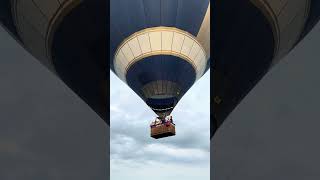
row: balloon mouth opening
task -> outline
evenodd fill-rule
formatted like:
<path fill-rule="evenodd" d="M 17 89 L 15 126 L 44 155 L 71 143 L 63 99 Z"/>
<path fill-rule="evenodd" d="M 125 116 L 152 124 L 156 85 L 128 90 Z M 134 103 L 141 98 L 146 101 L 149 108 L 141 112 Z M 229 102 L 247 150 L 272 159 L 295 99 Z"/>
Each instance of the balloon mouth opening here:
<path fill-rule="evenodd" d="M 171 97 L 169 98 L 164 98 L 160 99 L 154 98 L 148 98 L 146 101 L 147 105 L 158 115 L 161 117 L 166 116 L 170 114 L 174 108 L 177 101 L 177 98 L 175 97 Z"/>
<path fill-rule="evenodd" d="M 175 96 L 166 94 L 156 94 L 158 95 L 154 95 L 149 98 L 150 99 L 168 99 L 175 98 Z"/>
<path fill-rule="evenodd" d="M 151 107 L 152 110 L 159 112 L 166 112 L 171 110 L 171 112 L 174 108 L 175 107 L 171 107 L 160 109 L 153 108 Z"/>
<path fill-rule="evenodd" d="M 157 109 L 151 108 L 160 118 L 164 118 L 170 115 L 172 111 L 174 108 L 175 107 L 168 107 L 170 108 L 161 109 Z"/>
<path fill-rule="evenodd" d="M 157 110 L 157 109 L 160 110 L 166 109 L 170 108 L 169 109 L 174 107 L 177 101 L 177 97 L 171 96 L 173 97 L 167 98 L 162 98 L 164 97 L 160 98 L 161 97 L 155 98 L 147 98 L 146 102 L 152 109 Z"/>

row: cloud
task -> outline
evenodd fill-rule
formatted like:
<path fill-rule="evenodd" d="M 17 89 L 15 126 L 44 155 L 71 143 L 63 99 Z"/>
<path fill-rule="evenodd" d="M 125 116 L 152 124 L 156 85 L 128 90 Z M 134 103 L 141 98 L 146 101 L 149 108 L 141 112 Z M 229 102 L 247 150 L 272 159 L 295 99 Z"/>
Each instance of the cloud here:
<path fill-rule="evenodd" d="M 139 164 L 132 161 L 124 161 L 120 162 L 112 158 L 110 162 L 111 164 L 111 169 L 110 173 L 112 180 L 117 180 L 130 179 L 133 177 L 136 179 L 140 179 L 144 180 L 152 178 L 152 180 L 175 179 L 193 180 L 198 179 L 204 180 L 209 178 L 209 163 L 205 165 L 201 166 L 184 166 L 168 163 L 150 162 L 143 166 Z"/>
<path fill-rule="evenodd" d="M 160 176 L 163 178 L 166 176 L 171 177 L 183 176 L 181 172 L 170 172 L 168 168 L 181 169 L 188 170 L 183 172 L 194 179 L 209 179 L 210 145 L 210 100 L 209 95 L 210 91 L 209 76 L 209 72 L 201 79 L 189 90 L 178 104 L 172 114 L 175 122 L 177 135 L 169 138 L 155 140 L 150 137 L 150 132 L 149 125 L 156 115 L 149 108 L 126 84 L 121 81 L 110 71 L 111 83 L 110 120 L 110 151 L 111 173 L 112 179 L 125 179 L 123 172 L 128 173 L 129 171 L 132 176 L 141 178 L 149 176 L 139 171 L 149 171 L 150 174 L 157 172 L 157 168 L 149 168 L 152 167 L 162 167 L 162 169 L 168 169 L 168 174 Z"/>

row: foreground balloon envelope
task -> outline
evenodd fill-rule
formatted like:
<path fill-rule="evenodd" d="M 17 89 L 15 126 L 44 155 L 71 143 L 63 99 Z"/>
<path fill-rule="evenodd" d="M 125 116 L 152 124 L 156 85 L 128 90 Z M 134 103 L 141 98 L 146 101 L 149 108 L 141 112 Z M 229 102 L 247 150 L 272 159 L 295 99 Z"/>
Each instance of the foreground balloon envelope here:
<path fill-rule="evenodd" d="M 198 0 L 180 1 L 176 0 L 166 1 L 111 0 L 110 3 L 110 67 L 120 79 L 129 85 L 131 89 L 137 93 L 155 113 L 162 117 L 171 113 L 171 112 L 178 102 L 193 84 L 197 80 L 205 73 L 208 68 L 210 53 L 210 6 L 208 0 Z"/>
<path fill-rule="evenodd" d="M 320 16 L 320 0 L 285 0 L 281 1 L 271 0 L 218 0 L 209 2 L 209 0 L 113 0 L 109 1 L 99 0 L 1 0 L 0 5 L 0 22 L 19 43 L 44 65 L 61 79 L 109 124 L 109 119 L 107 112 L 107 75 L 109 71 L 108 62 L 112 71 L 134 91 L 159 115 L 169 114 L 194 82 L 200 78 L 208 69 L 211 63 L 213 75 L 212 114 L 211 126 L 211 136 L 237 105 L 265 74 L 303 39 L 319 20 Z M 211 15 L 212 21 L 211 25 L 212 41 L 210 41 L 210 5 L 212 9 Z M 210 55 L 210 42 L 212 45 L 212 57 Z M 110 20 L 110 30 L 108 24 Z"/>
<path fill-rule="evenodd" d="M 107 113 L 107 75 L 109 70 L 107 66 L 109 62 L 111 70 L 116 73 L 119 78 L 125 82 L 160 116 L 170 113 L 181 98 L 193 84 L 197 80 L 207 71 L 210 57 L 210 17 L 209 0 L 156 0 L 152 1 L 130 0 L 48 0 L 36 1 L 14 0 L 2 0 L 0 4 L 0 19 L 2 24 L 18 42 L 52 72 L 62 80 L 109 124 L 109 119 Z M 110 31 L 110 42 L 107 38 Z"/>

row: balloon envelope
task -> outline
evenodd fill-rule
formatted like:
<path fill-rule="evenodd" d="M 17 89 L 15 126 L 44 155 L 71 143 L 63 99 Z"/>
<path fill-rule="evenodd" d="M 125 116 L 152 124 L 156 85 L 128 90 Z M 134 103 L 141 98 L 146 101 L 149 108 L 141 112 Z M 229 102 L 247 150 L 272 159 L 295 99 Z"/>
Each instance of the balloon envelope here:
<path fill-rule="evenodd" d="M 206 72 L 209 66 L 210 50 L 210 6 L 209 0 L 200 0 L 180 1 L 176 0 L 166 1 L 157 0 L 153 1 L 123 0 L 110 0 L 110 66 L 113 72 L 132 89 L 135 93 L 141 97 L 152 110 L 160 116 L 164 116 L 170 114 L 173 109 L 182 97 L 194 83 L 198 79 Z"/>

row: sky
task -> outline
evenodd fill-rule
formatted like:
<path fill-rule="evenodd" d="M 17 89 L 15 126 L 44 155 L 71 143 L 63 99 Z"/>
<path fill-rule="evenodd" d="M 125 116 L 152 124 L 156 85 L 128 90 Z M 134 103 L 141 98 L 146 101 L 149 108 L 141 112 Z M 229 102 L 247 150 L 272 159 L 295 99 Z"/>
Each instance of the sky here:
<path fill-rule="evenodd" d="M 142 180 L 149 180 L 151 176 L 153 180 L 174 179 L 193 180 L 197 179 L 206 180 L 210 180 L 210 86 L 210 73 L 209 71 L 199 80 L 195 83 L 179 102 L 172 113 L 173 118 L 176 125 L 176 136 L 156 140 L 150 137 L 150 132 L 149 125 L 156 116 L 154 112 L 146 105 L 142 99 L 137 95 L 110 70 L 110 166 L 110 180 L 120 180 L 132 178 Z M 158 173 L 161 171 L 165 173 Z"/>

